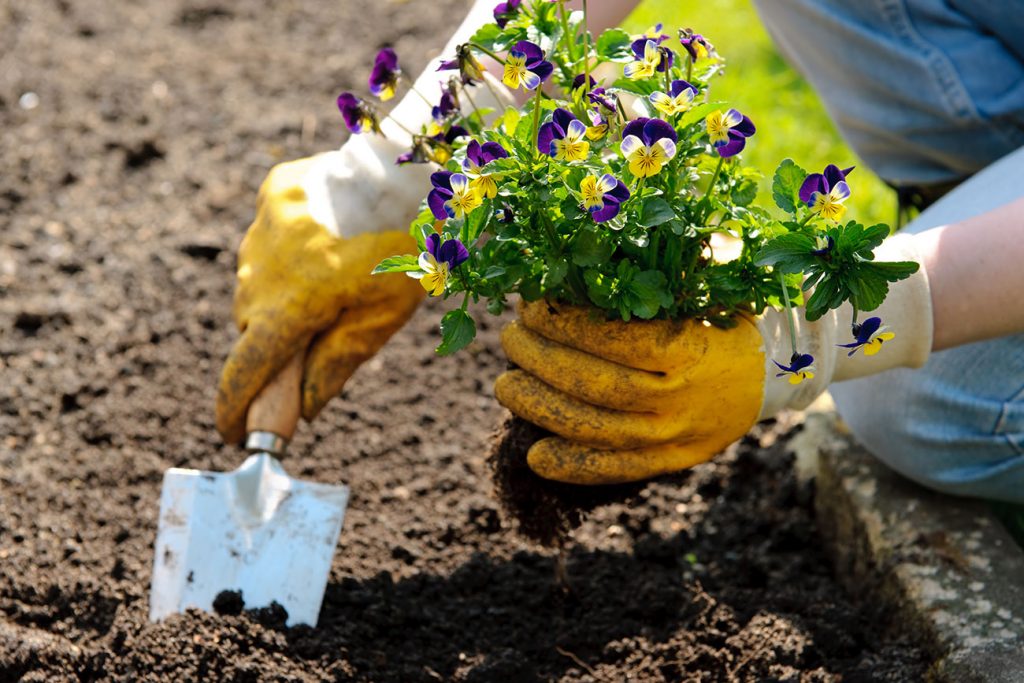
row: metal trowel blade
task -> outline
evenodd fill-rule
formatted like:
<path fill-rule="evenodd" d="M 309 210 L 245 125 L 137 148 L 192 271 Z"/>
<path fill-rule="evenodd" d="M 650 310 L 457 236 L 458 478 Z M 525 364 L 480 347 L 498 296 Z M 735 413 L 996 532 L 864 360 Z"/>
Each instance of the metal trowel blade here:
<path fill-rule="evenodd" d="M 235 472 L 222 473 L 176 468 L 168 470 L 164 476 L 152 579 L 150 618 L 154 622 L 192 607 L 210 611 L 216 598 L 222 591 L 240 591 L 246 608 L 258 608 L 277 602 L 288 612 L 287 625 L 316 625 L 349 495 L 348 487 L 296 480 L 288 476 L 277 459 L 263 452 L 251 455 Z"/>

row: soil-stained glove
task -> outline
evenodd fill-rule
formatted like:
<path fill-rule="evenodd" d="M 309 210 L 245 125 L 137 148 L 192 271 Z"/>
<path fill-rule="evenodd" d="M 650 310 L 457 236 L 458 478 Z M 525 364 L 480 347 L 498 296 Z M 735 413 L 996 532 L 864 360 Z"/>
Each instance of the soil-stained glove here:
<path fill-rule="evenodd" d="M 703 463 L 747 432 L 751 426 L 785 408 L 804 408 L 834 381 L 857 378 L 897 367 L 921 367 L 930 353 L 932 332 L 931 301 L 926 274 L 922 269 L 908 279 L 894 284 L 884 304 L 869 317 L 879 317 L 887 327 L 874 328 L 865 315 L 859 340 L 851 332 L 851 311 L 847 305 L 809 324 L 797 310 L 797 347 L 814 358 L 814 367 L 803 367 L 793 358 L 784 313 L 770 310 L 757 319 L 740 318 L 736 327 L 725 331 L 697 321 L 604 321 L 583 308 L 556 307 L 542 301 L 520 305 L 520 318 L 503 329 L 502 344 L 510 361 L 519 367 L 498 377 L 494 390 L 499 401 L 516 415 L 556 434 L 534 444 L 528 454 L 528 465 L 541 477 L 576 484 L 607 484 L 641 480 Z M 918 260 L 911 238 L 894 237 L 877 250 L 879 260 Z"/>
<path fill-rule="evenodd" d="M 251 400 L 297 351 L 306 348 L 302 385 L 302 415 L 310 421 L 341 388 L 360 364 L 374 354 L 414 311 L 425 293 L 418 283 L 408 278 L 373 277 L 370 272 L 386 256 L 415 251 L 415 243 L 405 230 L 366 231 L 359 234 L 358 228 L 401 225 L 397 205 L 404 201 L 414 215 L 417 198 L 411 202 L 399 196 L 405 189 L 396 184 L 366 184 L 367 156 L 343 162 L 355 144 L 364 149 L 387 146 L 382 139 L 355 138 L 341 151 L 279 165 L 272 169 L 260 190 L 256 218 L 242 242 L 239 253 L 234 313 L 241 334 L 223 367 L 217 399 L 215 424 L 227 443 L 243 439 L 245 418 Z M 370 225 L 355 224 L 339 236 L 313 217 L 304 182 L 321 165 L 332 166 L 335 174 L 353 174 L 348 193 L 354 204 L 379 205 L 392 214 L 377 223 L 373 212 L 352 211 L 359 221 L 376 221 Z M 369 161 L 391 171 L 393 159 L 373 157 Z"/>

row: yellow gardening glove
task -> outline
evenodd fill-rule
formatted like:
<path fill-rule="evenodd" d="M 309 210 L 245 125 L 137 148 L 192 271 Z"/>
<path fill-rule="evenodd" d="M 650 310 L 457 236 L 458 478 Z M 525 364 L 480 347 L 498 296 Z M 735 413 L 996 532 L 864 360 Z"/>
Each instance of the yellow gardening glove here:
<path fill-rule="evenodd" d="M 808 323 L 798 310 L 797 345 L 801 352 L 813 354 L 816 367 L 780 376 L 775 361 L 790 365 L 790 344 L 784 314 L 771 310 L 757 318 L 738 317 L 735 328 L 724 330 L 696 321 L 605 321 L 590 310 L 539 302 L 520 304 L 519 319 L 504 328 L 501 342 L 508 357 L 518 368 L 501 374 L 494 385 L 497 399 L 515 414 L 555 434 L 532 445 L 527 457 L 529 466 L 541 477 L 576 484 L 610 484 L 641 480 L 705 462 L 748 431 L 752 425 L 784 408 L 804 408 L 834 380 L 852 379 L 895 367 L 919 367 L 927 358 L 931 345 L 931 302 L 924 269 L 894 286 L 882 307 L 876 312 L 895 333 L 885 332 L 885 351 L 879 342 L 851 355 L 837 344 L 851 341 L 849 308 L 831 311 L 815 323 Z M 878 251 L 881 260 L 916 260 L 916 253 L 905 239 L 893 238 Z"/>
<path fill-rule="evenodd" d="M 243 439 L 245 417 L 252 398 L 296 353 L 306 348 L 302 388 L 302 416 L 311 421 L 331 398 L 337 395 L 358 366 L 373 355 L 412 314 L 425 293 L 419 283 L 409 278 L 372 276 L 371 271 L 385 257 L 415 251 L 415 243 L 401 223 L 389 231 L 353 233 L 348 237 L 338 236 L 312 217 L 306 189 L 313 187 L 309 177 L 318 178 L 317 166 L 339 162 L 337 152 L 275 166 L 260 189 L 256 218 L 242 242 L 239 253 L 234 317 L 241 334 L 223 368 L 217 397 L 216 426 L 227 443 Z M 395 197 L 375 197 L 385 205 Z M 430 173 L 426 167 L 418 167 L 413 173 Z"/>

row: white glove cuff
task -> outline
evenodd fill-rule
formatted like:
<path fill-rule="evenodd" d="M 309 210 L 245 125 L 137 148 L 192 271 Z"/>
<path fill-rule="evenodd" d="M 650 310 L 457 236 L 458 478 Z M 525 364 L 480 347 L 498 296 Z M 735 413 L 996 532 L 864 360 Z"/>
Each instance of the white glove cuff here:
<path fill-rule="evenodd" d="M 931 295 L 927 277 L 913 235 L 897 235 L 886 240 L 875 252 L 878 261 L 914 261 L 922 265 L 915 274 L 904 280 L 891 284 L 889 293 L 882 305 L 874 311 L 860 313 L 859 320 L 877 316 L 895 335 L 876 355 L 866 356 L 861 349 L 850 357 L 849 350 L 837 345 L 854 340 L 851 329 L 852 307 L 848 304 L 830 312 L 811 324 L 804 318 L 802 308 L 794 312 L 798 353 L 810 353 L 814 358 L 814 377 L 794 386 L 784 377 L 775 377 L 780 372 L 773 359 L 784 365 L 790 365 L 791 347 L 785 313 L 773 310 L 766 311 L 757 321 L 764 342 L 765 364 L 764 399 L 759 419 L 770 417 L 785 408 L 801 409 L 806 407 L 833 382 L 867 376 L 898 367 L 920 368 L 928 359 L 932 345 L 933 327 Z"/>

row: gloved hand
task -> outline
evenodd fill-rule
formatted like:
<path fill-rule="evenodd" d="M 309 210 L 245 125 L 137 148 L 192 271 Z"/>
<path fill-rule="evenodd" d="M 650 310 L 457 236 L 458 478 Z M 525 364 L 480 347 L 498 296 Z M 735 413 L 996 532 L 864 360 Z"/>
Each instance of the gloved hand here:
<path fill-rule="evenodd" d="M 528 454 L 528 465 L 541 477 L 576 484 L 609 484 L 641 480 L 703 463 L 747 432 L 752 425 L 784 408 L 805 408 L 834 381 L 861 377 L 895 367 L 920 367 L 929 356 L 932 332 L 931 300 L 924 269 L 893 286 L 883 306 L 860 319 L 879 316 L 889 328 L 883 337 L 852 351 L 837 345 L 852 342 L 850 309 L 847 305 L 810 324 L 796 311 L 798 351 L 814 355 L 814 367 L 783 373 L 776 363 L 793 368 L 785 313 L 770 310 L 756 319 L 740 318 L 736 327 L 725 331 L 697 321 L 604 321 L 585 309 L 552 305 L 543 301 L 520 304 L 520 318 L 503 329 L 502 344 L 509 359 L 519 367 L 500 375 L 494 387 L 498 400 L 515 414 L 557 435 L 534 443 Z M 901 236 L 888 239 L 876 253 L 879 260 L 918 260 L 911 238 Z"/>
<path fill-rule="evenodd" d="M 367 149 L 398 146 L 383 139 L 354 138 L 340 151 L 279 165 L 272 169 L 260 190 L 256 218 L 242 242 L 239 253 L 234 313 L 241 335 L 223 367 L 217 398 L 216 426 L 227 443 L 242 439 L 246 413 L 253 398 L 298 350 L 306 349 L 302 386 L 302 416 L 311 421 L 331 397 L 336 396 L 359 365 L 374 354 L 412 314 L 425 293 L 418 283 L 406 277 L 373 277 L 370 272 L 384 257 L 415 251 L 415 243 L 406 230 L 356 232 L 359 228 L 401 227 L 396 206 L 415 207 L 419 199 L 399 197 L 409 186 L 404 184 L 367 182 Z M 306 187 L 310 177 L 322 178 L 325 165 L 354 201 L 386 208 L 379 225 L 357 225 L 339 236 L 315 218 Z M 354 211 L 351 215 L 367 221 L 373 218 L 373 211 Z M 426 167 L 409 168 L 415 186 Z M 378 163 L 393 166 L 393 148 Z M 358 158 L 352 150 L 359 146 Z"/>

